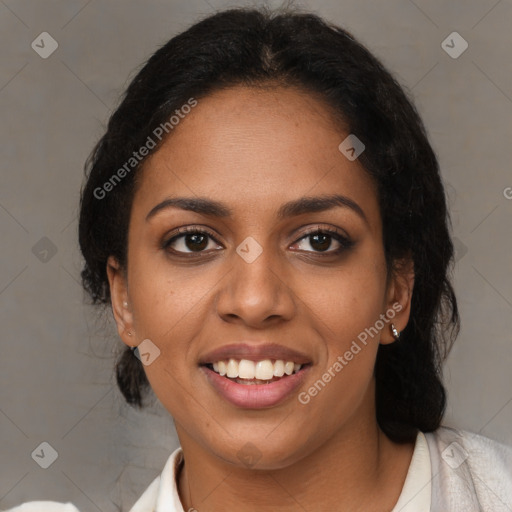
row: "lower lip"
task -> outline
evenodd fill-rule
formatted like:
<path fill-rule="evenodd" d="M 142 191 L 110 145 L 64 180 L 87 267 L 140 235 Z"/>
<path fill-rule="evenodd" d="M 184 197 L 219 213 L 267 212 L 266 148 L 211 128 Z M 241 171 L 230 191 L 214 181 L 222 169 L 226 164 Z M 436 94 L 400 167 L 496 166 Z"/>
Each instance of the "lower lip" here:
<path fill-rule="evenodd" d="M 311 365 L 307 365 L 294 374 L 282 377 L 278 380 L 268 384 L 255 384 L 251 385 L 239 384 L 228 378 L 222 376 L 205 366 L 200 367 L 206 376 L 208 380 L 219 394 L 229 402 L 234 405 L 241 408 L 259 409 L 278 405 L 289 397 L 301 384 L 305 378 Z"/>

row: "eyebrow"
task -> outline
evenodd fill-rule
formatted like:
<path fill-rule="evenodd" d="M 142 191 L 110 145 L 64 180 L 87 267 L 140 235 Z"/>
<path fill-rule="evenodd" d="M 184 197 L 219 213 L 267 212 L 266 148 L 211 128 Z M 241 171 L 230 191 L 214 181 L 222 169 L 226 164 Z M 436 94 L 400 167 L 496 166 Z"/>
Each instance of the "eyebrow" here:
<path fill-rule="evenodd" d="M 368 224 L 368 220 L 362 208 L 353 200 L 348 197 L 337 194 L 331 195 L 312 197 L 305 197 L 285 203 L 278 209 L 277 216 L 279 219 L 283 219 L 304 214 L 325 211 L 337 207 L 349 208 L 353 211 Z M 223 203 L 205 198 L 189 197 L 177 197 L 173 198 L 168 198 L 153 207 L 146 217 L 146 222 L 161 211 L 170 208 L 177 208 L 209 216 L 224 218 L 232 216 L 233 210 L 228 207 Z"/>

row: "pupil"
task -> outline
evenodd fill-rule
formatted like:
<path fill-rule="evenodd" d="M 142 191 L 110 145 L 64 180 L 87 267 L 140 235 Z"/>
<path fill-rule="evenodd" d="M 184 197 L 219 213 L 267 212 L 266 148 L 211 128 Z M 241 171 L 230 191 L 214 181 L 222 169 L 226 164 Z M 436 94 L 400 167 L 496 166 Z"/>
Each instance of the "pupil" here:
<path fill-rule="evenodd" d="M 326 234 L 314 234 L 316 235 L 312 235 L 312 244 L 311 242 L 312 247 L 318 250 L 319 251 L 324 251 L 328 249 L 330 245 L 330 235 Z M 314 245 L 317 244 L 317 246 Z"/>
<path fill-rule="evenodd" d="M 187 248 L 193 251 L 199 251 L 203 249 L 207 246 L 207 236 L 200 234 L 192 234 L 186 236 L 186 244 Z"/>

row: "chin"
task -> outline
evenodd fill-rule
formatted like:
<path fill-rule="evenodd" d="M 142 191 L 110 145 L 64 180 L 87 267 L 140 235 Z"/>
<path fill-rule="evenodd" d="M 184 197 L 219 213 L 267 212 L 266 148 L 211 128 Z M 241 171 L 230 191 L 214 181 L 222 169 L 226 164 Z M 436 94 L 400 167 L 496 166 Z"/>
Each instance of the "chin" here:
<path fill-rule="evenodd" d="M 263 435 L 261 436 L 254 436 L 235 440 L 230 438 L 229 445 L 212 449 L 214 454 L 223 460 L 240 468 L 245 468 L 249 470 L 276 470 L 283 469 L 295 463 L 305 456 L 304 446 L 301 440 L 293 441 L 288 438 L 288 443 L 283 445 L 282 439 L 271 440 Z"/>

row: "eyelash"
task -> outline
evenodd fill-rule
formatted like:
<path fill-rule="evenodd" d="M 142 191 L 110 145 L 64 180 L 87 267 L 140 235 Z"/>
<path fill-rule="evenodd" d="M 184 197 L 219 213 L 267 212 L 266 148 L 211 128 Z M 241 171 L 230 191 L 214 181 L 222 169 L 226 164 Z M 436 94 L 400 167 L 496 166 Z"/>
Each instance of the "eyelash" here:
<path fill-rule="evenodd" d="M 354 246 L 354 242 L 350 239 L 344 235 L 335 228 L 331 227 L 320 227 L 318 226 L 313 228 L 309 228 L 294 244 L 313 235 L 319 234 L 323 234 L 331 236 L 334 239 L 340 244 L 339 248 L 335 250 L 321 251 L 305 251 L 308 252 L 312 252 L 317 255 L 323 256 L 327 256 L 338 255 Z"/>
<path fill-rule="evenodd" d="M 210 231 L 204 228 L 199 228 L 192 226 L 186 226 L 188 227 L 179 228 L 175 231 L 171 237 L 162 244 L 162 248 L 167 250 L 171 244 L 180 238 L 187 234 L 199 234 L 206 235 L 212 239 L 215 243 L 220 244 L 216 239 L 215 235 Z M 195 255 L 192 253 L 185 253 L 177 251 L 174 251 L 175 254 L 184 255 L 188 254 Z M 199 254 L 205 251 L 200 251 L 194 254 Z"/>
<path fill-rule="evenodd" d="M 354 246 L 354 242 L 340 232 L 336 228 L 330 227 L 321 227 L 317 226 L 309 229 L 297 240 L 291 245 L 294 245 L 303 240 L 313 235 L 320 234 L 329 235 L 339 243 L 340 247 L 334 250 L 320 251 L 298 251 L 301 252 L 312 253 L 321 257 L 327 257 L 340 254 Z M 175 255 L 182 257 L 194 257 L 207 251 L 188 252 L 174 251 L 168 248 L 180 238 L 188 234 L 197 234 L 206 235 L 217 244 L 222 245 L 217 240 L 215 235 L 206 228 L 200 228 L 192 226 L 187 226 L 176 230 L 169 239 L 163 242 L 162 249 L 170 251 Z"/>

